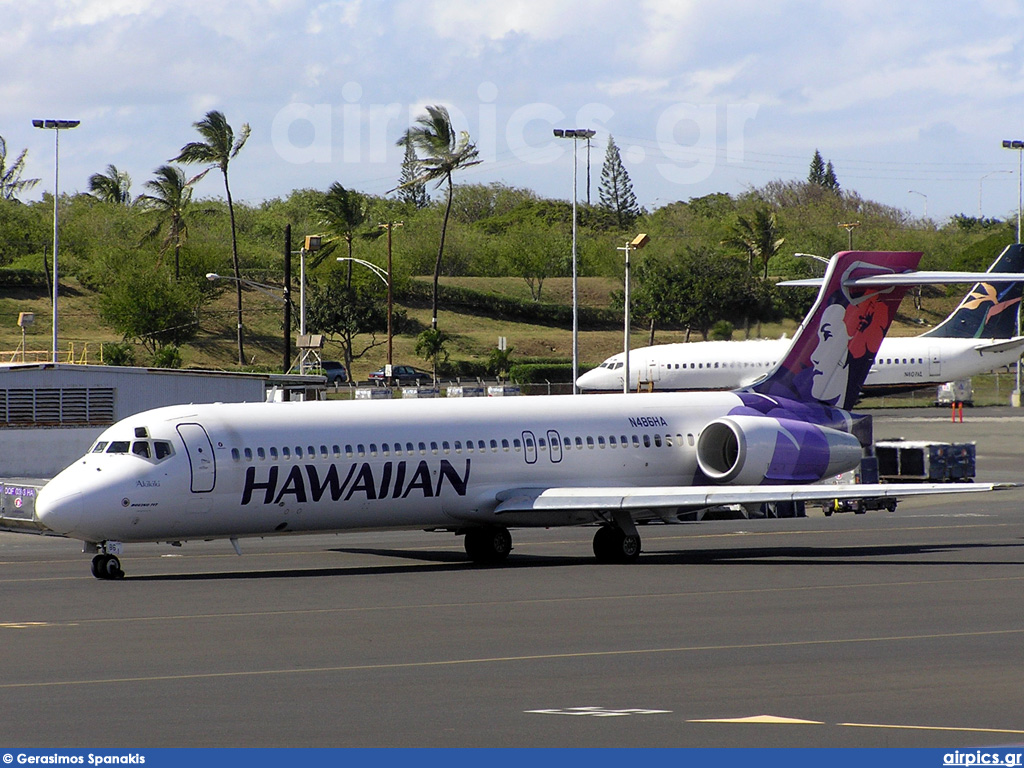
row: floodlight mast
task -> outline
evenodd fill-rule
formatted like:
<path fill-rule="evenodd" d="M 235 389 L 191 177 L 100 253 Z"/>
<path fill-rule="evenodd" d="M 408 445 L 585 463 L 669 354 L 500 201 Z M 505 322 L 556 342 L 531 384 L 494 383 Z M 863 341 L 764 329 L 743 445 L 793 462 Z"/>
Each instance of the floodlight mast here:
<path fill-rule="evenodd" d="M 578 338 L 578 283 L 577 250 L 577 139 L 590 139 L 595 135 L 595 131 L 590 129 L 553 129 L 554 137 L 573 139 L 573 183 L 572 206 L 572 391 L 574 395 L 579 393 L 577 382 L 579 363 Z"/>
<path fill-rule="evenodd" d="M 52 363 L 58 363 L 58 288 L 59 268 L 58 264 L 59 238 L 59 135 L 60 131 L 75 128 L 80 124 L 80 120 L 42 119 L 33 119 L 32 123 L 35 128 L 54 130 L 55 140 L 55 169 L 53 247 L 52 306 Z"/>

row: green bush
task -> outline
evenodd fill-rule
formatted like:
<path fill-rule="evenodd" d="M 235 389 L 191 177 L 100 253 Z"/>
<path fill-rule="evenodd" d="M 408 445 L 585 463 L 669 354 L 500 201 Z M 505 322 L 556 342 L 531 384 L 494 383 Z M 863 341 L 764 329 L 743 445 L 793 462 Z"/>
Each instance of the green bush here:
<path fill-rule="evenodd" d="M 102 344 L 102 358 L 105 364 L 109 366 L 135 366 L 135 358 L 133 346 L 127 342 L 115 343 L 110 342 Z"/>
<path fill-rule="evenodd" d="M 156 350 L 152 359 L 152 367 L 158 368 L 175 369 L 180 369 L 182 366 L 182 360 L 179 348 L 172 346 L 165 346 Z"/>
<path fill-rule="evenodd" d="M 39 287 L 43 288 L 47 287 L 47 281 L 46 276 L 43 272 L 29 269 L 1 268 L 0 271 L 0 287 L 18 288 L 29 287 Z"/>

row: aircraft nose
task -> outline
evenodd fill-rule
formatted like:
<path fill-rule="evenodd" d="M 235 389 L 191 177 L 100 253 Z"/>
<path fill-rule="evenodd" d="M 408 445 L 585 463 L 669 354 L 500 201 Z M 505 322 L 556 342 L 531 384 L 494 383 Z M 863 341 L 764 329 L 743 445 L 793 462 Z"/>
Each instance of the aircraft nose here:
<path fill-rule="evenodd" d="M 583 374 L 577 378 L 577 386 L 581 389 L 596 389 L 607 388 L 610 383 L 605 371 L 598 369 L 594 369 Z"/>
<path fill-rule="evenodd" d="M 57 488 L 51 483 L 41 489 L 36 499 L 35 512 L 37 520 L 49 529 L 57 533 L 67 535 L 74 531 L 82 515 L 82 495 L 78 491 L 64 492 Z"/>

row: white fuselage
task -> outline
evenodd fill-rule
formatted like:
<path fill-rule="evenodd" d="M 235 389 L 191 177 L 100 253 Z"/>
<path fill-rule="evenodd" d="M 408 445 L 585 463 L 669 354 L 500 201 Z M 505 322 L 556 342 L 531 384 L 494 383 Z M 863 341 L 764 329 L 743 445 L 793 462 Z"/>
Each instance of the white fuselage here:
<path fill-rule="evenodd" d="M 57 476 L 40 494 L 38 516 L 52 530 L 86 541 L 162 541 L 372 528 L 448 528 L 491 521 L 501 493 L 510 488 L 603 485 L 633 486 L 690 485 L 698 472 L 694 445 L 703 426 L 740 404 L 731 392 L 651 397 L 530 397 L 501 399 L 362 401 L 189 405 L 162 408 L 125 419 L 101 435 L 93 450 Z M 520 521 L 514 513 L 501 519 L 504 525 L 559 525 L 589 522 L 594 514 L 545 516 L 534 513 Z"/>
<path fill-rule="evenodd" d="M 710 390 L 733 389 L 751 384 L 770 372 L 790 347 L 791 339 L 766 340 L 758 340 L 681 343 L 659 345 L 631 350 L 629 354 L 631 390 L 649 387 L 663 391 Z M 867 394 L 883 391 L 889 392 L 939 384 L 988 372 L 1015 363 L 1024 348 L 1024 337 L 1013 346 L 1004 340 L 918 337 L 885 337 L 862 389 Z M 625 368 L 623 353 L 602 362 L 601 366 L 582 375 L 578 381 L 580 388 L 587 391 L 622 391 Z"/>

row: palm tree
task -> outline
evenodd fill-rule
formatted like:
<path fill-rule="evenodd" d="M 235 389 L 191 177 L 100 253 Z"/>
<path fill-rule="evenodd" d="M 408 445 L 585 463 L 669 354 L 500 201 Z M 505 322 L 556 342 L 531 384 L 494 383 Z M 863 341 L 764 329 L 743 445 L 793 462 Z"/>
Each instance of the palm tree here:
<path fill-rule="evenodd" d="M 452 205 L 453 194 L 452 173 L 457 170 L 479 164 L 478 153 L 467 132 L 463 131 L 456 137 L 448 111 L 443 105 L 426 106 L 428 114 L 418 118 L 415 125 L 409 128 L 403 137 L 397 142 L 399 146 L 412 146 L 417 154 L 416 162 L 420 172 L 415 178 L 401 185 L 402 189 L 436 180 L 436 188 L 447 182 L 447 198 L 433 278 L 432 301 L 432 328 L 437 329 L 438 285 L 442 262 L 446 231 Z"/>
<path fill-rule="evenodd" d="M 117 169 L 115 165 L 109 164 L 105 174 L 95 173 L 89 179 L 89 191 L 103 201 L 123 205 L 129 204 L 131 200 L 130 190 L 131 184 L 131 179 L 128 173 Z"/>
<path fill-rule="evenodd" d="M 731 237 L 721 241 L 723 245 L 729 245 L 737 248 L 747 255 L 748 266 L 752 266 L 753 261 L 756 257 L 763 262 L 763 278 L 768 279 L 768 264 L 771 258 L 777 254 L 785 241 L 785 237 L 780 237 L 781 232 L 775 212 L 766 207 L 756 208 L 752 219 L 742 216 L 738 218 Z"/>
<path fill-rule="evenodd" d="M 11 165 L 7 164 L 7 149 L 5 140 L 0 135 L 0 199 L 12 199 L 21 192 L 30 189 L 39 183 L 40 179 L 21 179 L 27 154 L 27 148 L 22 151 Z"/>
<path fill-rule="evenodd" d="M 244 145 L 250 134 L 250 128 L 247 123 L 243 125 L 239 135 L 236 140 L 233 130 L 222 112 L 214 110 L 207 113 L 204 119 L 193 124 L 205 141 L 187 143 L 172 162 L 196 163 L 206 163 L 218 167 L 223 174 L 231 224 L 232 250 L 233 266 L 237 300 L 237 340 L 239 365 L 245 365 L 243 345 L 242 306 L 242 288 L 237 243 L 236 227 L 233 203 L 228 180 L 228 162 L 235 157 Z"/>
<path fill-rule="evenodd" d="M 207 173 L 209 169 L 187 181 L 180 168 L 169 165 L 163 165 L 155 169 L 156 178 L 145 183 L 144 187 L 153 193 L 140 195 L 138 199 L 139 205 L 160 215 L 160 219 L 146 237 L 158 237 L 166 221 L 169 230 L 163 239 L 162 250 L 170 247 L 174 247 L 175 269 L 175 280 L 180 279 L 180 250 L 188 235 L 187 216 L 191 202 L 193 185 Z"/>

